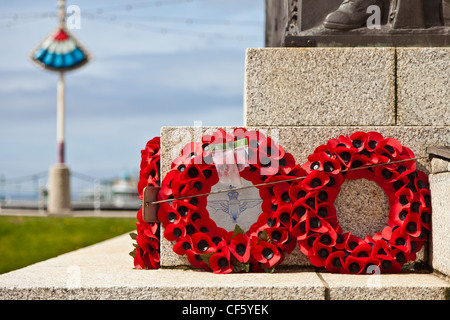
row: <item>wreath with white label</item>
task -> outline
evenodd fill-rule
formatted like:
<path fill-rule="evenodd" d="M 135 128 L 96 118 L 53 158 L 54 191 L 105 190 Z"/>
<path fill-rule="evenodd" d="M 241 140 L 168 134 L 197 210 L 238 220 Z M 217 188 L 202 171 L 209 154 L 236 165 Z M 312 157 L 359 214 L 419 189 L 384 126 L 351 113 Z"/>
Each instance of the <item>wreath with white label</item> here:
<path fill-rule="evenodd" d="M 192 266 L 217 273 L 273 271 L 297 245 L 315 267 L 323 267 L 332 272 L 349 273 L 371 273 L 378 269 L 382 273 L 398 273 L 405 262 L 413 260 L 427 239 L 431 216 L 430 195 L 426 174 L 417 170 L 412 151 L 392 138 L 383 138 L 381 134 L 374 132 L 357 132 L 351 135 L 329 140 L 326 145 L 319 146 L 302 166 L 296 165 L 293 157 L 271 139 L 260 132 L 237 128 L 230 134 L 221 129 L 210 135 L 203 136 L 202 141 L 189 143 L 184 147 L 180 156 L 173 161 L 171 170 L 163 180 L 158 198 L 161 202 L 158 217 L 164 228 L 164 235 L 167 240 L 174 242 L 173 250 L 180 255 L 186 255 Z M 219 182 L 218 166 L 215 162 L 214 151 L 219 146 L 235 145 L 244 139 L 246 148 L 246 164 L 239 167 L 239 176 L 252 183 L 259 191 L 262 200 L 261 213 L 255 223 L 246 232 L 237 225 L 234 231 L 228 231 L 220 227 L 211 219 L 207 207 L 207 197 L 213 186 Z M 348 232 L 344 234 L 338 222 L 334 202 L 345 179 L 357 179 L 364 178 L 375 181 L 389 197 L 390 208 L 388 225 L 380 233 L 360 239 Z"/>

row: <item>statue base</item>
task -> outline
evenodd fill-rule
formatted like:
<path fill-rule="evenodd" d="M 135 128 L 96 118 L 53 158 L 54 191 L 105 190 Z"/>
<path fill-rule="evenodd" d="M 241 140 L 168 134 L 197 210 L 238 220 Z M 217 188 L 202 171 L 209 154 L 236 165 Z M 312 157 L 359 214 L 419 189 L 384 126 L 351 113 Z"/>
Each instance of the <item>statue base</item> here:
<path fill-rule="evenodd" d="M 287 47 L 446 47 L 450 46 L 450 28 L 441 26 L 424 29 L 393 29 L 386 24 L 379 29 L 372 29 L 362 28 L 349 31 L 342 31 L 327 29 L 323 26 L 319 26 L 309 30 L 300 33 L 296 36 L 291 35 L 285 37 L 284 46 Z"/>

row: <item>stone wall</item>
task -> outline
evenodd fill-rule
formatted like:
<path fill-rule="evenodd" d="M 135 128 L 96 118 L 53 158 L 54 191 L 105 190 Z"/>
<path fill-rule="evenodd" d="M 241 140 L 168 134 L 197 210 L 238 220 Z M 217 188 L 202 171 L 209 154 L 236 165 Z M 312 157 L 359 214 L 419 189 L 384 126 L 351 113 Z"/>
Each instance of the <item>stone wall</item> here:
<path fill-rule="evenodd" d="M 417 157 L 425 157 L 418 161 L 418 168 L 429 175 L 432 166 L 427 158 L 426 148 L 431 146 L 448 145 L 450 140 L 450 111 L 447 103 L 450 99 L 450 91 L 444 89 L 450 86 L 450 76 L 447 71 L 450 67 L 450 48 L 266 48 L 262 49 L 248 49 L 246 55 L 244 107 L 245 121 L 244 126 L 250 129 L 265 130 L 270 137 L 276 138 L 286 151 L 293 154 L 297 163 L 304 163 L 316 147 L 340 135 L 349 135 L 357 131 L 377 131 L 386 137 L 393 137 L 412 150 Z M 342 190 L 335 203 L 339 220 L 344 230 L 353 232 L 361 237 L 379 232 L 386 225 L 389 209 L 386 196 L 376 184 L 363 179 L 344 183 Z M 199 140 L 202 135 L 218 129 L 210 127 L 164 127 L 161 132 L 162 154 L 162 177 L 168 172 L 172 162 L 187 142 Z M 187 259 L 172 252 L 172 244 L 162 238 L 161 251 L 161 263 L 162 267 L 188 264 Z M 283 263 L 288 265 L 305 266 L 311 265 L 308 260 L 297 248 Z M 429 263 L 428 248 L 426 245 L 417 257 L 419 261 Z M 445 221 L 435 227 L 437 232 L 448 226 Z M 355 212 L 367 212 L 366 215 L 355 215 Z"/>

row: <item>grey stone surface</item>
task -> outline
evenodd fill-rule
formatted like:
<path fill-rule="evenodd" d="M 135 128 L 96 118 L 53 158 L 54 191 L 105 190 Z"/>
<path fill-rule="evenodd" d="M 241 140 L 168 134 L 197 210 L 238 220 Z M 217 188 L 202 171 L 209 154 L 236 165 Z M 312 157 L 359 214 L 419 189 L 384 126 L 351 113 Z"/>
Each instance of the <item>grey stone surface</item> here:
<path fill-rule="evenodd" d="M 127 254 L 132 248 L 132 241 L 128 234 L 110 240 L 23 268 L 0 276 L 0 299 L 157 299 L 166 300 L 177 299 L 181 300 L 200 299 L 238 299 L 323 299 L 325 287 L 318 276 L 313 272 L 291 272 L 271 274 L 239 274 L 217 275 L 208 272 L 187 270 L 133 270 L 133 259 Z"/>
<path fill-rule="evenodd" d="M 391 48 L 264 48 L 264 49 L 247 49 L 244 104 L 245 126 L 255 126 L 354 125 L 395 125 L 395 49 Z"/>
<path fill-rule="evenodd" d="M 449 276 L 450 276 L 450 172 L 434 174 L 429 175 L 432 206 L 432 264 L 433 268 Z"/>
<path fill-rule="evenodd" d="M 128 234 L 127 234 L 14 271 L 0 275 L 0 300 L 32 299 L 36 300 L 43 299 L 89 299 L 190 300 L 204 299 L 221 300 L 280 300 L 365 299 L 444 299 L 446 290 L 450 289 L 450 283 L 431 274 L 408 274 L 369 276 L 342 275 L 296 270 L 279 271 L 273 274 L 239 274 L 217 275 L 209 272 L 177 269 L 134 270 L 132 259 L 128 254 L 132 247 L 132 241 Z"/>
<path fill-rule="evenodd" d="M 450 127 L 422 127 L 412 126 L 408 127 L 400 126 L 368 127 L 360 127 L 295 127 L 261 128 L 250 127 L 247 129 L 257 129 L 265 132 L 280 143 L 286 151 L 292 153 L 298 163 L 302 164 L 307 161 L 307 156 L 313 153 L 314 149 L 320 145 L 325 144 L 330 138 L 336 138 L 340 135 L 350 135 L 358 130 L 365 131 L 378 131 L 385 137 L 393 137 L 412 150 L 417 157 L 425 157 L 418 161 L 418 168 L 428 174 L 431 168 L 426 152 L 426 146 L 441 145 L 450 140 Z M 386 224 L 389 210 L 387 200 L 382 191 L 376 184 L 365 180 L 346 181 L 335 203 L 337 208 L 337 214 L 344 230 L 363 236 L 367 234 L 372 235 L 381 231 Z M 178 155 L 185 144 L 191 141 L 200 141 L 203 134 L 212 134 L 218 127 L 163 127 L 161 133 L 162 150 L 161 169 L 163 178 L 169 170 L 173 159 Z M 175 254 L 172 249 L 173 244 L 162 238 L 161 243 L 161 265 L 166 266 L 189 265 L 186 257 Z M 309 266 L 309 260 L 297 249 L 282 263 L 286 265 Z M 426 246 L 418 255 L 418 261 L 428 261 L 428 256 L 422 251 L 426 250 Z M 367 211 L 363 218 L 355 217 L 355 212 Z M 224 128 L 229 131 L 234 128 Z"/>
<path fill-rule="evenodd" d="M 330 300 L 390 300 L 394 299 L 409 300 L 440 300 L 445 299 L 450 283 L 431 274 L 415 274 L 411 273 L 387 275 L 347 275 L 343 276 L 339 274 L 321 273 L 320 275 L 327 284 L 329 297 Z"/>
<path fill-rule="evenodd" d="M 450 125 L 450 75 L 448 71 L 450 68 L 450 48 L 397 48 L 397 75 L 398 109 L 398 119 L 397 124 L 402 125 Z"/>

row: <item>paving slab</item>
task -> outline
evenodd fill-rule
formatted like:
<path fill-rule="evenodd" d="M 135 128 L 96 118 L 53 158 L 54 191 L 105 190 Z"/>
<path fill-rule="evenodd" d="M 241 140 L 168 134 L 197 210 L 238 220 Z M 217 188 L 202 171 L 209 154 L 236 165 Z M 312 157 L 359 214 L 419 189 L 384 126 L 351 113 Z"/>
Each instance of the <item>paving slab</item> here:
<path fill-rule="evenodd" d="M 443 279 L 433 274 L 418 274 L 412 273 L 385 275 L 344 275 L 325 273 L 320 274 L 326 283 L 328 288 L 327 293 L 327 298 L 331 300 L 390 300 L 394 299 L 407 300 L 442 300 L 448 298 L 448 294 L 450 287 L 450 283 Z"/>
<path fill-rule="evenodd" d="M 0 300 L 33 299 L 54 299 L 58 300 L 73 299 L 104 299 L 199 300 L 292 300 L 353 299 L 445 299 L 450 287 L 450 283 L 432 274 L 411 274 L 368 276 L 343 275 L 296 270 L 281 270 L 272 274 L 238 274 L 218 275 L 204 271 L 175 269 L 137 270 L 132 267 L 132 259 L 128 254 L 132 247 L 132 239 L 127 234 L 4 274 L 0 276 Z"/>
<path fill-rule="evenodd" d="M 269 274 L 239 274 L 217 275 L 203 271 L 172 269 L 146 270 L 137 270 L 133 268 L 133 260 L 128 254 L 132 249 L 132 239 L 126 234 L 107 241 L 44 261 L 0 276 L 0 299 L 147 299 L 158 300 L 183 299 L 187 300 L 222 299 L 226 300 L 233 299 L 324 299 L 325 287 L 318 276 L 313 272 L 293 272 Z"/>

